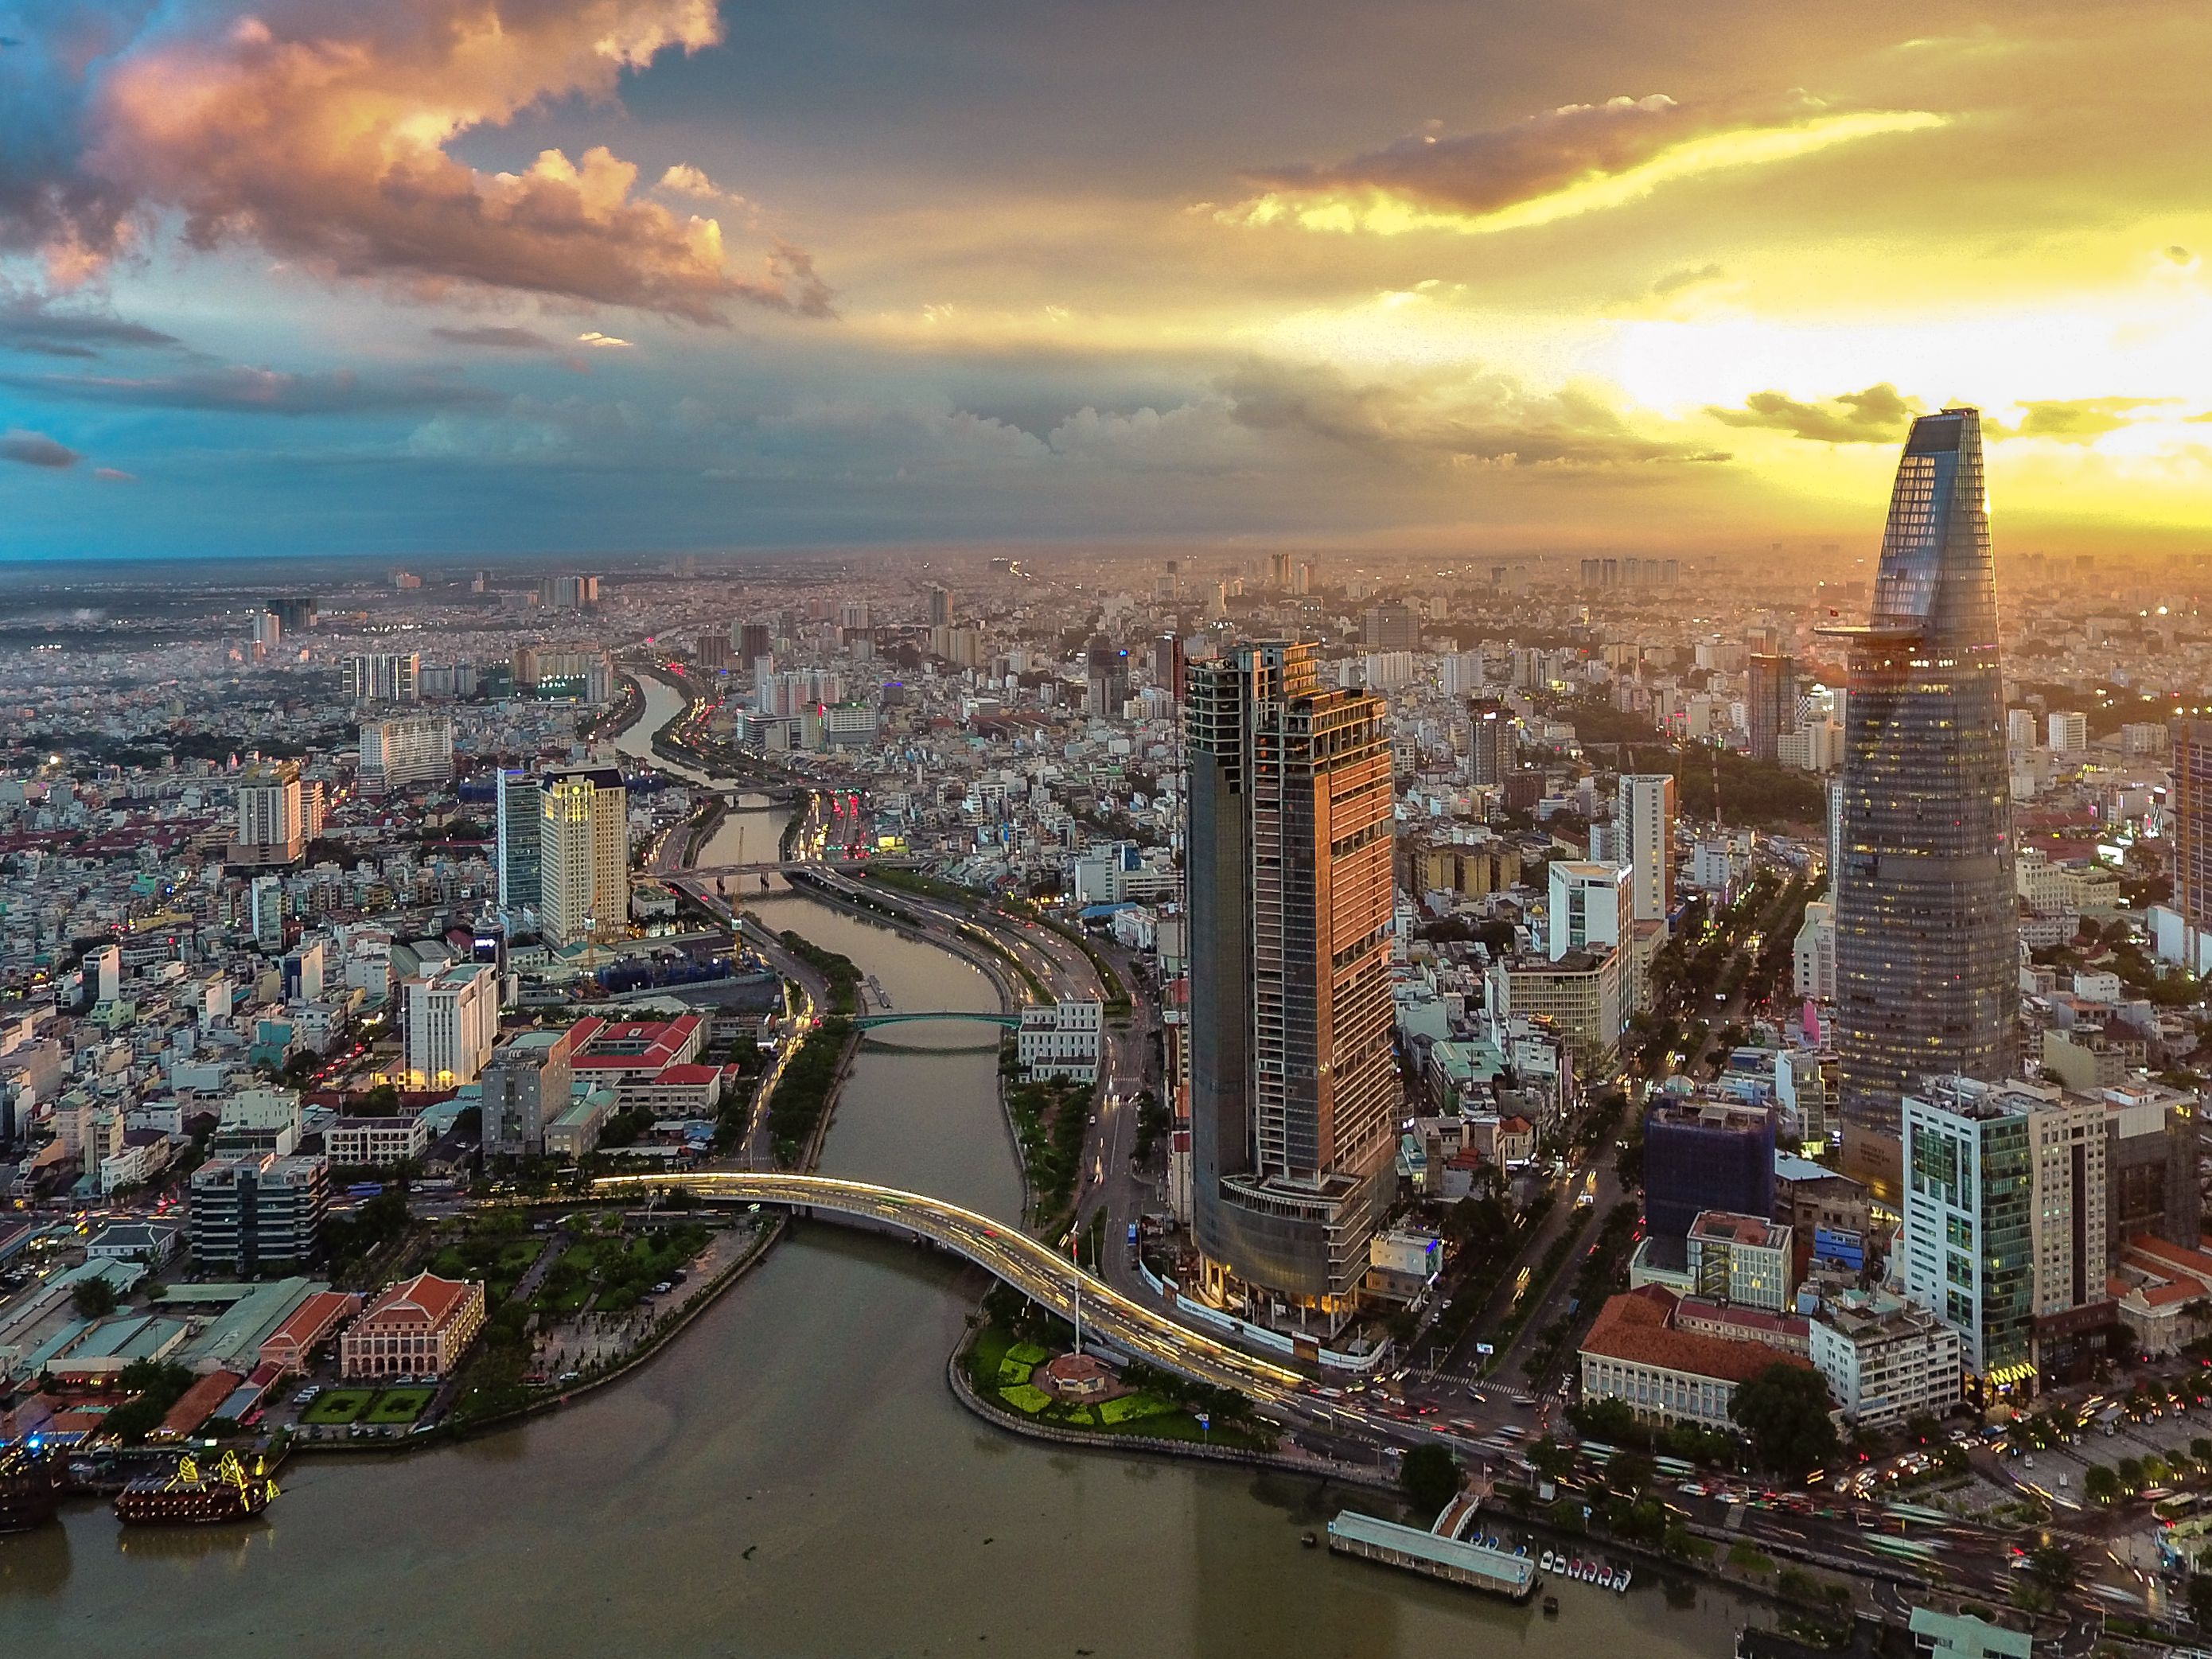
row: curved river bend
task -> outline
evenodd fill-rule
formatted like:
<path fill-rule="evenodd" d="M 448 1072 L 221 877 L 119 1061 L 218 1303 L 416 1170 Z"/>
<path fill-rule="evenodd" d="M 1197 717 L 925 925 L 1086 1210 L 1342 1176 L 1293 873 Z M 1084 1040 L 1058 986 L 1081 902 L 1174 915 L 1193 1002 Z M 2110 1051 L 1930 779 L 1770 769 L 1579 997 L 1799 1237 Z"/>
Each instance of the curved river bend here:
<path fill-rule="evenodd" d="M 266 1523 L 236 1531 L 123 1533 L 104 1507 L 75 1506 L 61 1526 L 0 1541 L 0 1654 L 177 1656 L 529 1655 L 531 1659 L 610 1659 L 610 1656 L 1099 1655 L 1431 1656 L 1507 1648 L 1540 1656 L 1634 1652 L 1642 1659 L 1730 1653 L 1740 1607 L 1711 1590 L 1679 1612 L 1644 1583 L 1626 1597 L 1565 1584 L 1557 1620 L 1297 1545 L 1328 1512 L 1310 1484 L 1243 1471 L 1052 1450 L 989 1430 L 952 1400 L 943 1371 L 979 1287 L 959 1264 L 895 1242 L 815 1224 L 798 1232 L 649 1367 L 565 1412 L 464 1445 L 405 1457 L 296 1460 Z M 909 1185 L 1015 1219 L 1020 1185 L 995 1096 L 991 1055 L 864 1053 L 829 1137 L 825 1172 Z M 968 965 L 794 894 L 748 902 L 876 974 L 898 1007 L 992 1008 L 988 985 Z M 734 813 L 723 835 L 775 833 L 774 813 Z"/>

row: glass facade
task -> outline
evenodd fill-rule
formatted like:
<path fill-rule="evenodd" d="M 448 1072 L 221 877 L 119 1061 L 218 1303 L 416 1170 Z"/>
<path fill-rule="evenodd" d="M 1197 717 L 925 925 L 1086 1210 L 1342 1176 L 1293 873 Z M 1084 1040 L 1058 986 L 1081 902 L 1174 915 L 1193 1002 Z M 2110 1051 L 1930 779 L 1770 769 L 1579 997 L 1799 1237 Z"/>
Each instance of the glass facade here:
<path fill-rule="evenodd" d="M 1393 1115 L 1400 1097 L 1389 981 L 1394 803 L 1390 755 L 1379 697 L 1322 685 L 1315 647 L 1264 643 L 1188 667 L 1185 714 L 1189 771 L 1188 895 L 1194 1232 L 1213 1289 L 1234 1283 L 1261 1297 L 1332 1314 L 1345 1311 L 1367 1268 L 1368 1241 L 1389 1197 Z"/>
<path fill-rule="evenodd" d="M 1993 1081 L 2012 1074 L 2017 1058 L 2016 902 L 1996 601 L 1978 411 L 1957 408 L 1915 420 L 1896 478 L 1868 627 L 1846 630 L 1851 665 L 1833 869 L 1838 999 L 1834 1040 L 1847 1140 L 1855 1132 L 1893 1150 L 1851 1170 L 1887 1194 L 1893 1190 L 1901 1098 L 1926 1075 L 1958 1075 Z"/>
<path fill-rule="evenodd" d="M 1904 1224 L 1899 1246 L 1907 1294 L 1960 1332 L 1966 1368 L 1992 1381 L 2012 1380 L 2029 1362 L 2036 1305 L 2034 1231 L 2036 1197 L 2032 1114 L 2025 1109 L 1998 1103 L 1949 1103 L 1911 1098 L 1903 1106 L 1905 1146 Z"/>

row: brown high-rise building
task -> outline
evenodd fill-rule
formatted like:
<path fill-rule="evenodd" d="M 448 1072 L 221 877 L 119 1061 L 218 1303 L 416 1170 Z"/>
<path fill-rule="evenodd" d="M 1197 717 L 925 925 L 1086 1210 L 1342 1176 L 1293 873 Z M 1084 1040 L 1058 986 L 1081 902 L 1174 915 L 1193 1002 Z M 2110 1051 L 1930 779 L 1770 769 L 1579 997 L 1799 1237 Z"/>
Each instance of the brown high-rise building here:
<path fill-rule="evenodd" d="M 2173 735 L 2172 775 L 2175 829 L 2172 848 L 2174 903 L 2190 935 L 2212 934 L 2212 720 L 2190 720 L 2177 723 Z M 2194 968 L 2201 948 L 2191 937 L 2185 954 L 2189 965 Z"/>
<path fill-rule="evenodd" d="M 1208 1294 L 1331 1332 L 1348 1316 L 1368 1263 L 1369 1243 L 1392 1197 L 1393 1122 L 1400 1098 L 1389 983 L 1394 798 L 1382 699 L 1322 684 L 1313 645 L 1253 644 L 1188 667 L 1186 720 L 1190 774 L 1188 894 L 1194 1229 Z"/>
<path fill-rule="evenodd" d="M 1746 712 L 1751 758 L 1771 763 L 1778 759 L 1778 738 L 1796 731 L 1797 678 L 1795 659 L 1786 653 L 1757 653 L 1747 658 Z"/>

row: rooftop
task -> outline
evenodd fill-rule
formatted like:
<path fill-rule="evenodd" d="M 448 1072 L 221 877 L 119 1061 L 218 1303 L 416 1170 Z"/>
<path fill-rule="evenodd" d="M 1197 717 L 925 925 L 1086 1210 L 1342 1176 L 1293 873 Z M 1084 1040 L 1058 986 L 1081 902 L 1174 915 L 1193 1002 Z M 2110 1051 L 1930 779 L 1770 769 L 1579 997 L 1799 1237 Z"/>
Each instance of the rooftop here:
<path fill-rule="evenodd" d="M 1581 1345 L 1582 1352 L 1734 1383 L 1749 1381 L 1775 1364 L 1810 1366 L 1804 1358 L 1759 1343 L 1730 1340 L 1676 1330 L 1671 1323 L 1679 1298 L 1660 1286 L 1650 1285 L 1609 1297 Z"/>

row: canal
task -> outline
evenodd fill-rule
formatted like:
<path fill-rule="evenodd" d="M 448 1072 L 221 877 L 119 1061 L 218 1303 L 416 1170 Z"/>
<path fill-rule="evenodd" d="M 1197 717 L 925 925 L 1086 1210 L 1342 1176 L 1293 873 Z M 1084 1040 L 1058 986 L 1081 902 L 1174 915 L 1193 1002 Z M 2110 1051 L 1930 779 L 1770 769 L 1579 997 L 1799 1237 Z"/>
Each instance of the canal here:
<path fill-rule="evenodd" d="M 265 1522 L 240 1530 L 123 1533 L 104 1506 L 76 1505 L 63 1525 L 0 1541 L 0 1655 L 528 1655 L 536 1659 L 657 1656 L 1023 1655 L 1422 1656 L 1506 1648 L 1547 1657 L 1633 1651 L 1642 1659 L 1730 1653 L 1741 1607 L 1711 1589 L 1676 1609 L 1648 1582 L 1624 1595 L 1563 1583 L 1558 1619 L 1298 1546 L 1334 1506 L 1309 1483 L 1253 1472 L 1048 1449 L 979 1424 L 948 1393 L 944 1370 L 980 1287 L 966 1268 L 916 1248 L 816 1223 L 799 1231 L 656 1361 L 565 1412 L 458 1447 L 403 1457 L 295 1461 Z M 1021 1200 L 988 1054 L 866 1053 L 859 1059 L 827 1142 L 825 1172 L 913 1186 L 1013 1220 Z M 969 965 L 794 893 L 748 900 L 771 927 L 791 927 L 854 958 L 903 1008 L 992 1009 L 996 999 Z"/>

